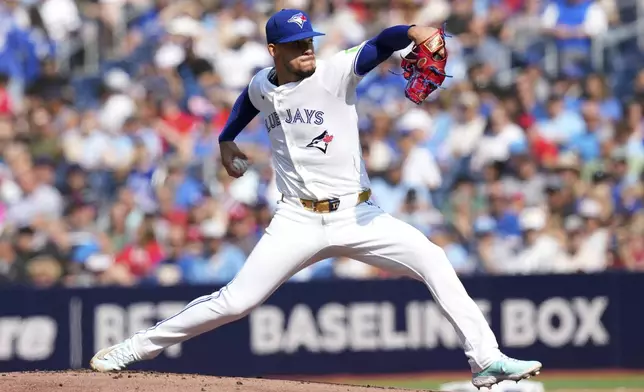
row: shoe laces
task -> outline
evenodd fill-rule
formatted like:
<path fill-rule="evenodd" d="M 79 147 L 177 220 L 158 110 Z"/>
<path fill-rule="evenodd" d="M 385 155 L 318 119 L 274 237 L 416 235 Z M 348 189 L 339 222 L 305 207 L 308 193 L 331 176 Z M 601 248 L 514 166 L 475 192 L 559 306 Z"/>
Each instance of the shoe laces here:
<path fill-rule="evenodd" d="M 508 355 L 502 354 L 501 355 L 501 359 L 503 359 L 507 360 L 511 362 L 520 362 L 520 360 L 513 358 L 506 356 Z"/>
<path fill-rule="evenodd" d="M 130 363 L 136 361 L 136 357 L 130 348 L 127 342 L 121 345 L 110 352 L 106 356 L 110 357 L 121 367 L 125 367 Z"/>

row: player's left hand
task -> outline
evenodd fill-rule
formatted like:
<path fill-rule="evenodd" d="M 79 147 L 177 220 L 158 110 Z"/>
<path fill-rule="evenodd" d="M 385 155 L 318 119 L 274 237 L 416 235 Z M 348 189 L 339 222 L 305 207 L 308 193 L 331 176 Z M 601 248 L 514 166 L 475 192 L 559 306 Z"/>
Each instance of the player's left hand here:
<path fill-rule="evenodd" d="M 248 158 L 238 147 L 235 142 L 228 141 L 219 143 L 221 160 L 222 164 L 226 170 L 228 174 L 232 177 L 237 178 L 241 177 L 245 173 L 238 171 L 233 162 L 235 158 L 239 158 L 243 160 L 248 160 Z"/>

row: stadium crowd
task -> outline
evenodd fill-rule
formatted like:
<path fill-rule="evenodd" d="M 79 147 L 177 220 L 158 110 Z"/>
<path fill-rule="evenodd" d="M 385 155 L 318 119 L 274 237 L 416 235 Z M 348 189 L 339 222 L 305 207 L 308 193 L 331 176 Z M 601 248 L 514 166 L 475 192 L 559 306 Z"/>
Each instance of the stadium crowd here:
<path fill-rule="evenodd" d="M 328 33 L 314 42 L 319 59 L 368 39 L 386 26 L 398 24 L 446 24 L 450 54 L 446 87 L 418 107 L 404 98 L 399 53 L 364 78 L 358 87 L 362 146 L 375 200 L 382 209 L 416 226 L 445 251 L 459 274 L 593 273 L 611 269 L 644 270 L 644 71 L 622 68 L 642 53 L 634 42 L 624 41 L 611 52 L 612 64 L 596 70 L 591 63 L 593 38 L 626 24 L 635 13 L 616 0 L 396 0 L 388 1 L 296 0 L 284 1 L 178 0 L 5 0 L 0 6 L 0 280 L 0 284 L 23 284 L 37 287 L 152 284 L 159 285 L 225 283 L 235 275 L 269 223 L 278 198 L 270 160 L 270 143 L 262 118 L 257 117 L 237 140 L 254 164 L 241 179 L 230 179 L 218 162 L 217 138 L 237 95 L 257 70 L 272 64 L 264 44 L 264 23 L 274 10 L 287 7 L 307 9 L 316 30 Z M 387 278 L 386 273 L 350 259 L 327 259 L 296 274 L 291 281 L 337 278 L 352 279 Z M 547 71 L 544 58 L 556 48 L 555 72 Z"/>

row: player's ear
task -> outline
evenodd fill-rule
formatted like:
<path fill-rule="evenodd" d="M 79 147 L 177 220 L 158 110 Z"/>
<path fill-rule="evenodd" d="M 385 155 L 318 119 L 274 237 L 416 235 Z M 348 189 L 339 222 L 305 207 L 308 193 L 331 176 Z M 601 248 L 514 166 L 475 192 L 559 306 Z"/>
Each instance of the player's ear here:
<path fill-rule="evenodd" d="M 267 48 L 270 55 L 274 58 L 276 55 L 276 45 L 272 44 L 268 44 Z"/>

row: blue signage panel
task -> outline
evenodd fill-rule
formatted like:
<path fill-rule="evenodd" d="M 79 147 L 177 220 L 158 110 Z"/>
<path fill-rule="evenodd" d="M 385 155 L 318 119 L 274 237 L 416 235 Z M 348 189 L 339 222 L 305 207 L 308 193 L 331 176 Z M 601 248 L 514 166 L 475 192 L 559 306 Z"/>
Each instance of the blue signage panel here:
<path fill-rule="evenodd" d="M 455 332 L 425 287 L 420 282 L 404 279 L 375 281 L 327 281 L 285 284 L 247 317 L 168 349 L 154 360 L 135 365 L 132 369 L 234 376 L 355 374 L 468 370 L 468 365 Z M 489 321 L 503 351 L 510 356 L 541 360 L 548 369 L 644 368 L 644 313 L 638 303 L 644 284 L 644 274 L 601 274 L 466 278 L 464 284 Z M 3 290 L 0 305 L 0 371 L 46 369 L 86 368 L 91 357 L 98 349 L 115 343 L 176 313 L 192 300 L 218 290 L 211 286 L 177 287 L 104 288 L 73 290 Z"/>

